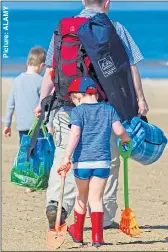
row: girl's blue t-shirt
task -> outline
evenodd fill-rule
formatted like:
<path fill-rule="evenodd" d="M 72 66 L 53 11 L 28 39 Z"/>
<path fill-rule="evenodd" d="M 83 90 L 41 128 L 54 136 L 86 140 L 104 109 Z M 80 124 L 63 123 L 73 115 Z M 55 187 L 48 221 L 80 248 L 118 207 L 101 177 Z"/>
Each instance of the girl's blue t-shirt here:
<path fill-rule="evenodd" d="M 96 161 L 111 160 L 110 141 L 112 129 L 112 124 L 120 119 L 117 113 L 114 108 L 110 105 L 103 102 L 97 102 L 99 103 L 87 104 L 82 104 L 72 109 L 70 119 L 70 125 L 78 125 L 81 129 L 81 134 L 80 139 L 76 148 L 74 152 L 72 161 L 75 162 Z"/>

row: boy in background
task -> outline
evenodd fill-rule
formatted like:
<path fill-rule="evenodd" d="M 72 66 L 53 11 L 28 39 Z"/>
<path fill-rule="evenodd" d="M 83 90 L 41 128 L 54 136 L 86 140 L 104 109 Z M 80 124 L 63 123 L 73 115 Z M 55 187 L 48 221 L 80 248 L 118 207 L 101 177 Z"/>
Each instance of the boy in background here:
<path fill-rule="evenodd" d="M 4 127 L 3 132 L 4 136 L 9 137 L 11 136 L 11 131 L 12 117 L 15 110 L 16 117 L 16 126 L 19 134 L 20 140 L 20 144 L 23 135 L 27 135 L 35 119 L 34 114 L 34 108 L 38 105 L 40 96 L 42 81 L 42 76 L 40 76 L 43 70 L 45 65 L 46 53 L 45 49 L 39 47 L 35 47 L 30 50 L 27 61 L 27 71 L 23 73 L 16 77 L 12 85 L 11 91 L 7 101 L 6 109 L 6 113 Z M 32 192 L 32 190 L 26 187 L 26 192 Z M 39 135 L 42 134 L 41 130 Z"/>
<path fill-rule="evenodd" d="M 7 137 L 11 137 L 11 131 L 12 117 L 15 110 L 16 117 L 16 124 L 17 128 L 20 138 L 20 143 L 22 138 L 23 134 L 27 135 L 35 119 L 33 111 L 36 106 L 37 106 L 39 102 L 42 80 L 42 76 L 40 76 L 43 70 L 45 65 L 46 53 L 45 49 L 39 47 L 35 47 L 30 50 L 27 61 L 27 71 L 21 74 L 15 78 L 10 94 L 7 101 L 6 112 L 4 127 L 3 134 Z"/>

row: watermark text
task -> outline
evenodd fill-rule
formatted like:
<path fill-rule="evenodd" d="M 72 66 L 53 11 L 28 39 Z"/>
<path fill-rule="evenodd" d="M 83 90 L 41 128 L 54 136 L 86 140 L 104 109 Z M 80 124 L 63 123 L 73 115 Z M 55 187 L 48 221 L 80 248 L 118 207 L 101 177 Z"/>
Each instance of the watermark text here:
<path fill-rule="evenodd" d="M 3 34 L 2 41 L 3 45 L 2 43 L 2 54 L 3 58 L 8 58 L 9 52 L 9 12 L 8 7 L 4 6 L 3 5 L 2 12 L 2 31 L 3 29 L 2 34 Z"/>

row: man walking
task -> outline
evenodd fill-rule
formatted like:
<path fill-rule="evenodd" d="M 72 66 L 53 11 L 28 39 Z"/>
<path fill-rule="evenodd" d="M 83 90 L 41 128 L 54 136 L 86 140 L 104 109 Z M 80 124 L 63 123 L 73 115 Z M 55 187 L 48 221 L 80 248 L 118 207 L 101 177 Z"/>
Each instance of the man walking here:
<path fill-rule="evenodd" d="M 47 207 L 46 212 L 51 230 L 54 227 L 59 196 L 60 178 L 55 169 L 59 167 L 62 157 L 63 157 L 68 138 L 69 130 L 68 126 L 69 122 L 69 116 L 72 108 L 68 106 L 64 106 L 55 112 L 55 115 L 53 123 L 56 131 L 56 138 L 55 140 L 57 149 L 54 164 L 50 173 L 49 185 L 47 191 Z M 118 21 L 115 25 L 115 29 L 121 40 L 129 59 L 131 72 L 138 103 L 138 113 L 145 116 L 148 112 L 148 108 L 143 91 L 142 84 L 136 64 L 144 59 L 137 46 L 128 32 Z M 112 133 L 111 140 L 111 147 L 113 150 L 112 162 L 109 177 L 106 186 L 103 200 L 104 208 L 104 228 L 109 228 L 114 226 L 114 219 L 117 208 L 117 193 L 119 170 L 120 162 L 118 149 L 116 143 L 116 138 Z M 75 200 L 75 184 L 73 175 L 70 171 L 67 175 L 64 196 L 62 216 L 62 222 L 71 213 Z M 110 0 L 82 0 L 83 2 L 84 8 L 78 17 L 82 17 L 91 18 L 98 13 L 107 13 L 109 9 Z M 50 76 L 50 72 L 52 69 L 52 60 L 54 52 L 54 39 L 52 37 L 47 54 L 46 63 L 47 68 L 44 76 L 40 100 L 41 100 L 50 94 L 53 88 L 53 84 Z M 41 112 L 40 104 L 35 110 L 35 113 L 38 117 Z"/>

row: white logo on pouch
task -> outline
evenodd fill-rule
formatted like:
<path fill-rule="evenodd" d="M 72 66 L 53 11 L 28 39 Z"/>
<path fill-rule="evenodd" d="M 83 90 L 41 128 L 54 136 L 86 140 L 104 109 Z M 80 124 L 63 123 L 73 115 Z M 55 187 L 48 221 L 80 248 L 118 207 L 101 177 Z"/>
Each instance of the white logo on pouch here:
<path fill-rule="evenodd" d="M 75 27 L 73 26 L 71 26 L 70 29 L 71 32 L 74 32 L 75 31 Z"/>
<path fill-rule="evenodd" d="M 98 61 L 99 66 L 101 70 L 103 73 L 104 77 L 107 77 L 111 75 L 115 72 L 117 71 L 117 70 L 111 57 L 109 56 L 107 56 L 107 57 Z"/>

